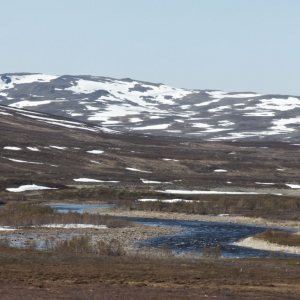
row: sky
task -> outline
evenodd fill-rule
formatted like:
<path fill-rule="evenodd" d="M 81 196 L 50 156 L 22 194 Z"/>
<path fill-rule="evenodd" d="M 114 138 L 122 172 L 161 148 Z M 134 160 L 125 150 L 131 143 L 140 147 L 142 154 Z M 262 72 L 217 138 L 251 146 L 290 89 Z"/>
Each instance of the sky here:
<path fill-rule="evenodd" d="M 164 83 L 172 86 L 193 89 L 223 90 L 230 92 L 248 91 L 273 94 L 300 95 L 300 0 L 133 0 L 0 0 L 1 11 L 0 34 L 1 41 L 0 54 L 0 74 L 19 72 L 44 73 L 54 75 L 96 75 L 117 78 L 129 78 L 157 83 Z"/>

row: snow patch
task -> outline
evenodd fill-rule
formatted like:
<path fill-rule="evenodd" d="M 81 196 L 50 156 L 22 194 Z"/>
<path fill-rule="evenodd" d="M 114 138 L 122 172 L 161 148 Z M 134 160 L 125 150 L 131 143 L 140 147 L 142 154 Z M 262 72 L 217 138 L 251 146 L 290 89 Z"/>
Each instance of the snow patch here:
<path fill-rule="evenodd" d="M 155 125 L 151 125 L 143 127 L 130 128 L 133 130 L 155 130 L 166 129 L 171 125 L 169 124 L 159 124 Z"/>
<path fill-rule="evenodd" d="M 147 173 L 151 173 L 153 172 L 147 171 L 145 171 L 134 168 L 126 168 L 127 170 L 141 172 Z"/>
<path fill-rule="evenodd" d="M 120 181 L 105 181 L 93 179 L 87 178 L 77 178 L 79 179 L 74 179 L 74 181 L 79 182 L 86 182 L 99 183 L 103 183 L 107 182 L 112 183 L 117 183 Z"/>
<path fill-rule="evenodd" d="M 0 81 L 0 90 L 11 89 L 15 87 L 15 85 L 27 83 L 40 82 L 49 82 L 59 77 L 59 76 L 48 75 L 44 74 L 30 74 L 30 75 L 10 76 L 8 77 L 12 80 L 11 81 L 10 83 L 6 83 L 1 80 Z"/>
<path fill-rule="evenodd" d="M 32 151 L 40 151 L 38 148 L 34 147 L 28 147 L 26 148 Z"/>
<path fill-rule="evenodd" d="M 23 150 L 21 148 L 12 146 L 5 146 L 3 149 L 7 150 L 11 150 L 16 151 Z"/>
<path fill-rule="evenodd" d="M 24 163 L 35 164 L 42 164 L 44 163 L 36 162 L 25 161 L 23 160 L 15 159 L 3 157 L 5 159 L 7 159 L 14 162 Z"/>
<path fill-rule="evenodd" d="M 179 161 L 179 160 L 167 158 L 162 158 L 162 160 L 167 161 Z"/>
<path fill-rule="evenodd" d="M 89 150 L 91 151 L 87 151 L 87 153 L 96 154 L 101 154 L 105 152 L 102 150 Z"/>
<path fill-rule="evenodd" d="M 8 105 L 11 107 L 21 108 L 28 107 L 43 105 L 52 103 L 53 102 L 58 102 L 67 101 L 65 100 L 50 100 L 34 101 L 24 100 L 22 101 L 16 102 L 12 104 Z"/>
<path fill-rule="evenodd" d="M 142 122 L 143 120 L 137 117 L 133 118 L 130 118 L 129 120 L 131 123 Z"/>
<path fill-rule="evenodd" d="M 148 180 L 144 179 L 140 179 L 143 183 L 148 184 L 173 184 L 171 182 L 167 182 L 153 181 Z"/>
<path fill-rule="evenodd" d="M 9 226 L 0 226 L 0 231 L 12 231 L 17 230 L 19 229 L 12 228 Z"/>
<path fill-rule="evenodd" d="M 285 185 L 293 189 L 300 189 L 300 185 L 294 184 L 287 184 Z"/>
<path fill-rule="evenodd" d="M 96 164 L 100 164 L 102 163 L 92 160 L 89 161 Z"/>
<path fill-rule="evenodd" d="M 56 228 L 73 229 L 107 229 L 107 227 L 106 225 L 102 225 L 84 224 L 45 224 L 38 227 L 52 228 Z"/>
<path fill-rule="evenodd" d="M 0 114 L 4 115 L 8 115 L 12 116 L 14 115 L 6 112 L 4 112 L 0 111 Z"/>
<path fill-rule="evenodd" d="M 38 186 L 38 185 L 33 184 L 31 185 L 23 185 L 17 188 L 6 188 L 7 191 L 12 192 L 21 192 L 35 190 L 42 190 L 53 189 L 57 189 L 55 188 L 51 188 L 42 186 Z"/>
<path fill-rule="evenodd" d="M 55 149 L 62 150 L 66 150 L 67 148 L 68 147 L 56 146 L 51 146 L 50 144 L 50 147 Z"/>

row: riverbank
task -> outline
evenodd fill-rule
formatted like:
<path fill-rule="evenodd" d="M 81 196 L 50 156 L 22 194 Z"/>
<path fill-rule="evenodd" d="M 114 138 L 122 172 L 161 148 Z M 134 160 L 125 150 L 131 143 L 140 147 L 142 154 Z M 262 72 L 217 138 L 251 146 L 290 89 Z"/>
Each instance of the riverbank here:
<path fill-rule="evenodd" d="M 52 241 L 59 241 L 70 237 L 70 234 L 75 235 L 90 235 L 94 243 L 96 243 L 101 240 L 106 243 L 113 239 L 117 239 L 126 251 L 131 251 L 134 249 L 134 245 L 139 242 L 150 238 L 175 234 L 179 230 L 168 226 L 148 226 L 137 224 L 136 226 L 132 227 L 113 228 L 93 229 L 83 229 L 75 228 L 77 229 L 49 228 L 28 228 L 20 229 L 12 233 L 11 231 L 1 231 L 0 238 L 8 237 L 11 240 L 18 245 L 28 243 L 30 240 L 31 243 L 43 244 L 45 240 Z"/>
<path fill-rule="evenodd" d="M 300 247 L 296 246 L 289 246 L 281 245 L 262 240 L 254 237 L 250 237 L 243 239 L 234 243 L 232 245 L 246 247 L 254 249 L 270 251 L 278 252 L 282 252 L 292 254 L 300 254 Z"/>
<path fill-rule="evenodd" d="M 239 224 L 259 226 L 268 227 L 279 228 L 297 231 L 298 233 L 300 230 L 300 221 L 273 220 L 261 218 L 253 218 L 241 216 L 225 215 L 219 215 L 215 216 L 211 215 L 191 215 L 180 213 L 159 212 L 139 211 L 126 211 L 115 209 L 95 209 L 90 211 L 90 213 L 104 213 L 115 216 L 137 217 L 144 218 L 168 219 L 175 220 L 199 221 L 210 222 L 225 222 Z M 282 252 L 294 254 L 300 254 L 300 247 L 296 247 L 286 246 L 276 244 L 265 241 L 253 237 L 249 237 L 236 242 L 232 245 L 246 247 L 259 250 Z"/>

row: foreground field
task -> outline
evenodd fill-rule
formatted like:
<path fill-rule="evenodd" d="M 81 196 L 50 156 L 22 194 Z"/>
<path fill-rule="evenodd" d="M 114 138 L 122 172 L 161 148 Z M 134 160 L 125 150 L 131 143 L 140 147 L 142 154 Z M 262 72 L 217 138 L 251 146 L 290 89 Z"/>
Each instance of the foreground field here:
<path fill-rule="evenodd" d="M 71 255 L 67 256 L 26 250 L 8 250 L 0 251 L 0 285 L 1 299 L 125 299 L 227 299 L 299 299 L 300 295 L 299 278 L 299 260 L 293 259 L 252 259 L 246 260 L 212 259 L 189 260 L 185 259 L 134 257 L 120 257 Z"/>

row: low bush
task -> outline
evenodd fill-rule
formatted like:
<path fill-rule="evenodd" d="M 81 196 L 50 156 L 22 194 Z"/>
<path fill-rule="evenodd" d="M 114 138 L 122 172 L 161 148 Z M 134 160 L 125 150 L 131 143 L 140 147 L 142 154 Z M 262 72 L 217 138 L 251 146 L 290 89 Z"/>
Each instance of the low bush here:
<path fill-rule="evenodd" d="M 94 199 L 98 201 L 105 201 L 105 202 L 109 201 L 130 200 L 134 200 L 140 197 L 151 197 L 157 194 L 156 192 L 143 189 L 132 188 L 132 189 L 117 188 L 102 186 L 97 187 L 88 187 L 77 189 L 77 188 L 65 190 L 61 190 L 50 192 L 44 195 L 45 199 L 56 200 L 75 199 L 79 201 L 84 201 Z"/>
<path fill-rule="evenodd" d="M 82 224 L 105 225 L 110 228 L 135 226 L 134 222 L 106 215 L 94 215 L 86 213 L 82 214 L 75 212 L 63 213 L 59 213 L 50 207 L 30 203 L 10 202 L 5 205 L 5 209 L 0 210 L 0 225 L 4 226 L 21 227 L 39 226 L 47 224 Z"/>
<path fill-rule="evenodd" d="M 275 195 L 196 195 L 198 196 L 181 195 L 183 199 L 192 200 L 189 202 L 185 201 L 173 202 L 170 203 L 161 201 L 131 201 L 133 200 L 120 201 L 116 204 L 118 208 L 126 210 L 139 210 L 165 212 L 175 212 L 191 214 L 200 214 L 204 215 L 211 214 L 235 214 L 258 217 L 258 216 L 288 219 L 300 219 L 300 199 L 290 197 L 282 198 Z M 164 199 L 165 195 L 161 195 L 160 199 Z"/>
<path fill-rule="evenodd" d="M 112 256 L 122 256 L 126 253 L 121 244 L 117 239 L 113 239 L 106 243 L 103 241 L 98 241 L 97 243 L 93 243 L 91 237 L 86 235 L 87 236 L 73 236 L 72 239 L 59 241 L 54 249 L 55 252 L 64 253 L 87 254 L 105 255 Z"/>
<path fill-rule="evenodd" d="M 5 238 L 0 239 L 0 249 L 6 249 L 10 248 L 10 242 L 9 238 L 5 237 Z"/>
<path fill-rule="evenodd" d="M 300 246 L 300 235 L 294 234 L 294 233 L 276 230 L 267 229 L 267 230 L 263 232 L 256 235 L 254 237 L 259 238 L 267 241 L 273 243 L 290 246 Z"/>

